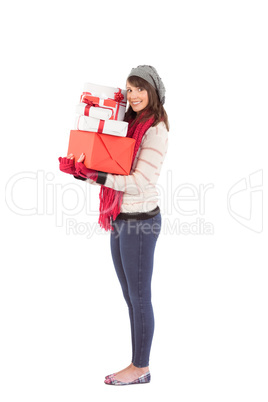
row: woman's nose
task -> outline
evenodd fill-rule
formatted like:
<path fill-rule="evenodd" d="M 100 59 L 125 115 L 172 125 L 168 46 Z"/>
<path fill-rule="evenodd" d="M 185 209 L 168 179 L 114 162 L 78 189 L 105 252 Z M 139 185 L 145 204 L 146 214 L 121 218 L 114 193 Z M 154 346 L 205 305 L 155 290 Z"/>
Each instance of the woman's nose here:
<path fill-rule="evenodd" d="M 134 91 L 131 93 L 131 95 L 130 99 L 133 100 L 137 98 L 138 96 L 138 92 Z"/>

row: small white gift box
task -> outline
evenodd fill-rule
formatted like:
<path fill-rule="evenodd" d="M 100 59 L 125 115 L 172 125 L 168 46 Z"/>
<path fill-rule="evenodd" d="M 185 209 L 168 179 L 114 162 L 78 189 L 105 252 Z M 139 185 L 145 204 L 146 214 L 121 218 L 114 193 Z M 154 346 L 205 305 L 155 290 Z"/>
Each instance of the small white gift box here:
<path fill-rule="evenodd" d="M 90 105 L 86 103 L 81 102 L 76 106 L 75 110 L 76 114 L 81 115 L 92 117 L 99 119 L 106 120 L 110 119 L 113 113 L 113 110 L 107 108 L 99 107 L 94 105 Z"/>
<path fill-rule="evenodd" d="M 128 123 L 126 122 L 114 120 L 104 120 L 98 119 L 91 117 L 82 115 L 76 117 L 74 129 L 77 130 L 93 132 L 101 133 L 111 135 L 117 136 L 126 137 L 128 129 Z"/>
<path fill-rule="evenodd" d="M 87 103 L 90 105 L 98 104 L 100 106 L 112 110 L 111 120 L 116 120 L 123 121 L 126 109 L 127 99 L 127 91 L 119 88 L 103 86 L 90 83 L 84 84 L 83 92 L 80 98 L 80 102 Z"/>

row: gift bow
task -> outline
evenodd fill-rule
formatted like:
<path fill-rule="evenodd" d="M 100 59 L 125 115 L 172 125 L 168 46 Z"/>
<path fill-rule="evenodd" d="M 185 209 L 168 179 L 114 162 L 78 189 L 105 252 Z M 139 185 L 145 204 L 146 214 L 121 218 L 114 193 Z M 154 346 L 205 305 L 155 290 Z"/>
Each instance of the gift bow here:
<path fill-rule="evenodd" d="M 119 87 L 119 91 L 115 93 L 114 94 L 114 100 L 119 103 L 120 102 L 124 99 L 124 95 L 121 93 L 121 89 Z"/>
<path fill-rule="evenodd" d="M 87 98 L 87 97 L 86 95 L 83 99 L 83 102 L 87 104 L 87 105 L 91 107 L 91 106 L 98 107 L 99 107 L 99 104 L 92 101 Z"/>
<path fill-rule="evenodd" d="M 86 103 L 85 110 L 85 112 L 84 112 L 86 116 L 89 116 L 89 109 L 92 107 L 99 107 L 99 104 L 96 103 L 85 98 L 84 100 L 83 98 L 84 103 Z"/>

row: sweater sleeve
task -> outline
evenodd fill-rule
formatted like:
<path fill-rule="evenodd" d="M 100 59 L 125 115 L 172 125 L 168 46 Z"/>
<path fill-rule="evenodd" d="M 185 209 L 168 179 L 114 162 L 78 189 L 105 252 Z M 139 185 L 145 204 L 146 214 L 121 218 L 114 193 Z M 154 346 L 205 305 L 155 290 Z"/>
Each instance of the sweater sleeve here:
<path fill-rule="evenodd" d="M 168 133 L 162 122 L 162 126 L 158 125 L 147 130 L 142 140 L 140 148 L 133 164 L 134 170 L 128 175 L 103 174 L 103 185 L 118 191 L 121 191 L 127 194 L 134 195 L 138 195 L 144 192 L 147 187 L 157 182 L 165 156 L 167 152 L 168 142 Z M 100 180 L 99 176 L 97 182 Z"/>
<path fill-rule="evenodd" d="M 74 174 L 74 178 L 77 179 L 88 182 L 88 183 L 93 184 L 100 184 L 100 185 L 104 184 L 106 179 L 107 173 L 102 172 L 97 170 L 98 174 L 97 180 L 88 179 L 81 176 L 75 176 Z"/>

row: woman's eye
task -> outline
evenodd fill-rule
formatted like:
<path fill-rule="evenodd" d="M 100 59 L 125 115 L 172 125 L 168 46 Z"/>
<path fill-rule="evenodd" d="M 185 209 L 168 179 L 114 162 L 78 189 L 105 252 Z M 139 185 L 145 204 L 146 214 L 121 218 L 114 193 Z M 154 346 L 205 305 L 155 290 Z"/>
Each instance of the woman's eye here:
<path fill-rule="evenodd" d="M 143 91 L 143 88 L 139 88 L 139 91 Z"/>

